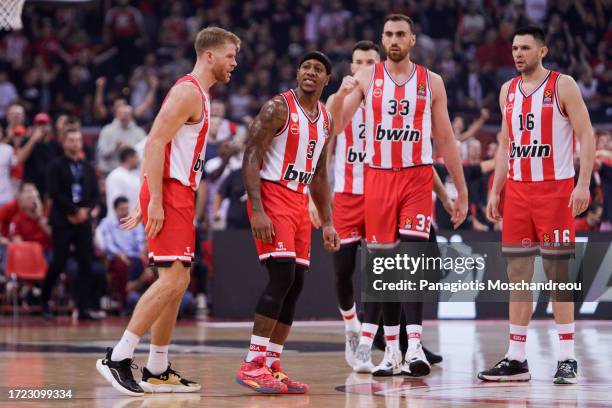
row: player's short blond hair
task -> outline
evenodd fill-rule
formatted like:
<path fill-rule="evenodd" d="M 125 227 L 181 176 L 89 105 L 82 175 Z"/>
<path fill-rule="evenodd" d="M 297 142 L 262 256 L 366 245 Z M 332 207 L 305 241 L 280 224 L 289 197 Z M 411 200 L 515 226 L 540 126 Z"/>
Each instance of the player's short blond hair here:
<path fill-rule="evenodd" d="M 239 47 L 241 43 L 241 41 L 238 36 L 231 32 L 218 27 L 208 27 L 203 29 L 197 34 L 195 42 L 195 50 L 197 55 L 201 55 L 206 50 L 224 45 L 225 43 L 230 42 Z"/>

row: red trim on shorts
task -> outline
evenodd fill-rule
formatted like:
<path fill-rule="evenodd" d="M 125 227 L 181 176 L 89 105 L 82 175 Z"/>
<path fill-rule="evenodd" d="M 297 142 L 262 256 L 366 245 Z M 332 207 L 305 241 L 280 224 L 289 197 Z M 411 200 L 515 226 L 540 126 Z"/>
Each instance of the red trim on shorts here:
<path fill-rule="evenodd" d="M 559 336 L 559 340 L 563 341 L 567 341 L 574 340 L 574 333 L 560 333 Z"/>
<path fill-rule="evenodd" d="M 377 126 L 381 124 L 382 120 L 382 100 L 385 80 L 384 75 L 383 63 L 381 62 L 374 66 L 374 85 L 372 93 L 373 126 L 372 133 L 373 147 L 374 151 L 372 159 L 372 165 L 381 166 L 381 142 L 376 139 Z M 380 90 L 380 96 L 376 96 L 376 90 Z M 378 81 L 380 84 L 376 85 Z"/>
<path fill-rule="evenodd" d="M 417 65 L 416 71 L 417 73 L 416 96 L 416 109 L 413 121 L 413 129 L 420 131 L 420 137 L 418 141 L 413 143 L 412 156 L 412 166 L 414 166 L 422 164 L 423 129 L 423 120 L 424 112 L 427 100 L 427 87 L 425 87 L 425 93 L 424 97 L 419 97 L 418 90 L 419 84 L 425 84 L 427 71 L 424 67 Z"/>

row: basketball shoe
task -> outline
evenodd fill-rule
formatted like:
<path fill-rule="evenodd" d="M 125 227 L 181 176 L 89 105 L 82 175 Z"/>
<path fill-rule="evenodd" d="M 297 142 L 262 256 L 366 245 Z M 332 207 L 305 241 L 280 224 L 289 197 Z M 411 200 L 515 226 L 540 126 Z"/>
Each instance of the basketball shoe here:
<path fill-rule="evenodd" d="M 418 377 L 427 375 L 431 372 L 430 365 L 424 353 L 422 345 L 420 343 L 414 348 L 409 348 L 405 356 L 405 358 L 401 368 L 401 373 L 411 376 Z"/>
<path fill-rule="evenodd" d="M 371 347 L 364 344 L 358 346 L 355 355 L 355 362 L 353 366 L 353 371 L 357 373 L 372 373 L 374 366 L 371 360 Z"/>
<path fill-rule="evenodd" d="M 373 369 L 372 375 L 377 376 L 392 376 L 401 374 L 401 368 L 402 358 L 400 350 L 387 346 L 385 350 L 384 358 L 380 364 Z"/>
<path fill-rule="evenodd" d="M 272 375 L 279 381 L 287 386 L 287 393 L 302 394 L 309 392 L 309 386 L 302 382 L 293 379 L 288 376 L 280 367 L 280 360 L 276 360 L 270 368 Z"/>
<path fill-rule="evenodd" d="M 356 353 L 359 343 L 360 338 L 360 334 L 355 332 L 350 332 L 346 332 L 345 356 L 345 360 L 350 367 L 354 367 L 356 360 Z"/>
<path fill-rule="evenodd" d="M 201 389 L 201 385 L 193 381 L 188 380 L 184 378 L 177 372 L 171 368 L 169 363 L 167 370 L 158 375 L 153 375 L 145 366 L 142 371 L 142 379 L 139 384 L 144 391 L 148 393 L 185 393 L 196 392 Z"/>
<path fill-rule="evenodd" d="M 558 362 L 557 371 L 554 377 L 553 383 L 558 385 L 569 384 L 578 384 L 577 371 L 577 361 L 573 359 L 568 359 L 566 360 Z"/>
<path fill-rule="evenodd" d="M 519 381 L 529 381 L 531 377 L 530 376 L 527 360 L 521 362 L 514 360 L 510 360 L 506 358 L 500 361 L 491 369 L 482 371 L 478 374 L 478 378 L 484 381 L 496 381 L 500 382 Z"/>
<path fill-rule="evenodd" d="M 138 367 L 133 364 L 133 359 L 126 359 L 119 361 L 112 361 L 111 357 L 113 350 L 112 348 L 107 348 L 105 359 L 98 359 L 96 362 L 97 371 L 118 391 L 126 395 L 135 396 L 140 396 L 144 395 L 144 391 L 136 382 L 133 376 L 132 369 L 137 369 Z"/>
<path fill-rule="evenodd" d="M 251 389 L 257 392 L 269 394 L 287 393 L 287 385 L 275 378 L 266 364 L 266 356 L 259 356 L 254 358 L 251 362 L 243 361 L 238 370 L 235 379 L 238 384 Z"/>

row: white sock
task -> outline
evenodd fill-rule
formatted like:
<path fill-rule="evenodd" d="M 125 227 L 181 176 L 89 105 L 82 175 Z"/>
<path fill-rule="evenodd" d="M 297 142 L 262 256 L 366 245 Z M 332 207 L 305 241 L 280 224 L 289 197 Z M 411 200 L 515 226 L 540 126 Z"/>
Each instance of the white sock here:
<path fill-rule="evenodd" d="M 369 323 L 363 323 L 361 327 L 361 334 L 360 338 L 359 345 L 365 345 L 371 348 L 374 340 L 374 338 L 378 329 L 378 325 Z"/>
<path fill-rule="evenodd" d="M 158 375 L 164 372 L 168 367 L 168 353 L 169 345 L 161 346 L 150 344 L 150 348 L 149 355 L 146 367 L 153 375 Z"/>
<path fill-rule="evenodd" d="M 356 310 L 356 306 L 354 303 L 351 309 L 345 311 L 339 308 L 341 314 L 345 325 L 345 331 L 347 332 L 360 333 L 360 323 L 357 317 Z"/>
<path fill-rule="evenodd" d="M 509 347 L 506 356 L 509 360 L 514 360 L 522 362 L 526 360 L 526 346 L 527 330 L 528 326 L 524 326 L 509 324 Z"/>
<path fill-rule="evenodd" d="M 408 340 L 408 348 L 411 349 L 415 349 L 421 341 L 422 327 L 421 325 L 407 325 L 406 328 Z"/>
<path fill-rule="evenodd" d="M 259 356 L 266 356 L 267 347 L 269 342 L 269 338 L 259 337 L 261 336 L 251 335 L 251 341 L 248 354 L 245 361 L 250 362 L 255 358 Z"/>
<path fill-rule="evenodd" d="M 574 343 L 575 323 L 569 323 L 567 324 L 556 324 L 557 331 L 559 336 L 560 344 L 559 350 L 558 361 L 563 361 L 569 359 L 575 359 L 574 348 Z"/>
<path fill-rule="evenodd" d="M 111 361 L 120 361 L 126 359 L 133 359 L 134 351 L 139 342 L 140 337 L 129 331 L 125 330 L 124 334 L 114 348 L 111 357 Z"/>
<path fill-rule="evenodd" d="M 395 326 L 383 326 L 384 330 L 386 345 L 395 349 L 399 350 L 399 338 L 400 326 L 399 325 Z"/>
<path fill-rule="evenodd" d="M 281 356 L 282 352 L 284 346 L 276 343 L 269 342 L 267 347 L 266 354 L 266 363 L 268 367 L 271 367 L 274 362 L 279 361 Z"/>

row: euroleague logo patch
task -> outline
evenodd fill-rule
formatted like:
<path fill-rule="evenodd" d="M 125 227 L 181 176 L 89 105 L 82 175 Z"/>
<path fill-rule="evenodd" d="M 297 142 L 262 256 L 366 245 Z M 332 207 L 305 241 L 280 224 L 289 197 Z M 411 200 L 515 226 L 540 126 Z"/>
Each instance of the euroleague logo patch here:
<path fill-rule="evenodd" d="M 425 83 L 418 83 L 417 86 L 417 98 L 421 97 L 421 98 L 426 96 L 426 87 Z"/>
<path fill-rule="evenodd" d="M 412 227 L 413 220 L 412 217 L 407 217 L 405 221 L 404 229 L 411 229 Z"/>
<path fill-rule="evenodd" d="M 553 94 L 551 89 L 547 89 L 544 91 L 543 100 L 543 105 L 546 106 L 552 106 L 552 102 Z"/>

